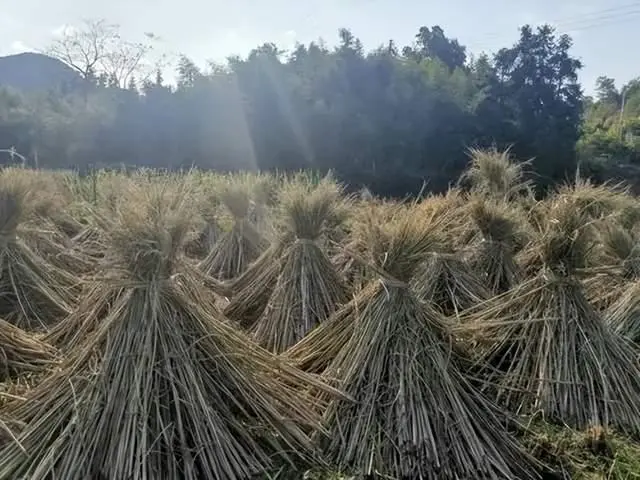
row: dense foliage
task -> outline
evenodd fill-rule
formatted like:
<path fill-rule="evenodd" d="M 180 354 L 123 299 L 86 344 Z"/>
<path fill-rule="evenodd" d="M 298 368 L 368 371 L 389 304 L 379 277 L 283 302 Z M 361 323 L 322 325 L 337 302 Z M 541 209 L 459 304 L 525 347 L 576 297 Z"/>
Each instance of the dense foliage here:
<path fill-rule="evenodd" d="M 631 165 L 640 163 L 640 79 L 635 79 L 618 89 L 613 78 L 599 77 L 597 82 L 595 99 L 588 99 L 584 123 L 584 134 L 578 145 L 578 150 L 581 157 L 592 162 L 597 166 L 603 167 L 622 164 Z M 600 159 L 599 164 L 593 159 Z"/>
<path fill-rule="evenodd" d="M 467 160 L 468 147 L 510 146 L 517 159 L 532 159 L 537 182 L 542 185 L 564 178 L 576 169 L 576 146 L 588 158 L 611 152 L 628 160 L 638 159 L 634 137 L 621 135 L 618 115 L 621 93 L 605 78 L 596 101 L 586 101 L 585 137 L 579 142 L 585 101 L 576 76 L 582 64 L 570 55 L 571 38 L 556 34 L 551 27 L 521 27 L 519 42 L 490 56 L 472 57 L 458 41 L 448 38 L 441 27 L 421 27 L 412 46 L 400 48 L 392 41 L 368 53 L 349 29 L 340 30 L 338 46 L 329 49 L 322 41 L 300 46 L 286 53 L 270 42 L 254 49 L 245 58 L 233 57 L 224 66 L 212 64 L 202 70 L 186 57 L 179 60 L 177 85 L 168 87 L 161 73 L 136 81 L 134 65 L 118 78 L 96 71 L 94 65 L 70 65 L 86 77 L 83 85 L 61 91 L 34 92 L 0 89 L 0 149 L 14 148 L 30 162 L 44 166 L 86 168 L 90 166 L 137 165 L 175 168 L 193 166 L 223 170 L 248 169 L 282 170 L 312 168 L 323 171 L 331 168 L 352 186 L 367 185 L 379 193 L 397 195 L 418 190 L 426 180 L 429 189 L 442 190 L 457 177 Z M 639 128 L 640 89 L 637 82 L 626 86 L 625 133 Z M 13 154 L 0 153 L 9 162 Z"/>

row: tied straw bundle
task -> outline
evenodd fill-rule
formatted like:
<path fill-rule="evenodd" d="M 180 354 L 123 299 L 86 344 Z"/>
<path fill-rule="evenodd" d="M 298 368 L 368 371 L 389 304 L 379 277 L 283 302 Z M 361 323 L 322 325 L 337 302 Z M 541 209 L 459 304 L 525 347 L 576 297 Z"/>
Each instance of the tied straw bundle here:
<path fill-rule="evenodd" d="M 206 200 L 200 203 L 199 209 L 202 213 L 202 218 L 195 236 L 187 241 L 185 246 L 185 250 L 188 255 L 195 258 L 203 258 L 214 249 L 221 236 L 221 229 L 218 223 L 218 211 L 220 202 L 218 196 L 214 194 L 203 193 L 202 197 Z"/>
<path fill-rule="evenodd" d="M 522 273 L 515 260 L 515 255 L 525 242 L 524 232 L 522 230 L 520 221 L 513 210 L 506 203 L 478 198 L 472 199 L 470 207 L 470 214 L 479 234 L 479 238 L 471 248 L 469 262 L 472 268 L 483 278 L 492 293 L 502 293 L 508 290 L 520 282 L 522 278 Z"/>
<path fill-rule="evenodd" d="M 459 180 L 459 184 L 466 184 L 470 185 L 472 192 L 486 198 L 501 202 L 514 200 L 520 198 L 532 199 L 533 195 L 533 187 L 531 182 L 525 179 L 524 167 L 530 162 L 518 162 L 513 159 L 510 150 L 499 151 L 495 148 L 484 150 L 471 148 L 468 153 L 470 158 L 469 166 L 462 174 Z"/>
<path fill-rule="evenodd" d="M 520 479 L 537 478 L 536 465 L 505 430 L 500 413 L 475 390 L 456 365 L 460 352 L 453 345 L 441 315 L 417 299 L 408 284 L 424 256 L 437 247 L 433 232 L 443 227 L 407 214 L 392 224 L 381 226 L 372 238 L 370 253 L 375 260 L 380 279 L 371 282 L 352 302 L 349 318 L 352 334 L 344 338 L 336 357 L 331 360 L 324 375 L 338 384 L 355 402 L 333 400 L 325 414 L 325 421 L 330 433 L 322 443 L 327 456 L 344 471 L 383 478 L 457 479 L 462 478 Z"/>
<path fill-rule="evenodd" d="M 24 425 L 15 442 L 9 442 L 0 452 L 0 479 L 28 478 L 34 480 L 57 478 L 76 480 L 92 478 L 191 480 L 205 478 L 244 479 L 264 474 L 283 464 L 295 466 L 313 459 L 313 445 L 305 432 L 321 429 L 315 409 L 323 406 L 305 393 L 312 389 L 327 393 L 335 391 L 314 378 L 278 360 L 220 318 L 210 297 L 179 254 L 189 225 L 184 193 L 157 186 L 152 189 L 134 190 L 116 213 L 115 223 L 109 231 L 113 257 L 111 281 L 125 289 L 85 343 L 75 350 L 61 369 L 28 393 L 26 401 L 15 401 L 5 406 L 4 413 Z"/>
<path fill-rule="evenodd" d="M 18 229 L 22 221 L 28 215 L 25 211 L 29 206 L 29 197 L 31 193 L 28 189 L 28 185 L 18 182 L 8 184 L 5 177 L 0 177 L 0 297 L 0 316 L 12 324 L 28 330 L 49 328 L 71 312 L 79 282 L 77 278 L 53 265 L 33 251 L 21 237 Z"/>
<path fill-rule="evenodd" d="M 204 260 L 200 264 L 200 269 L 208 275 L 220 280 L 227 280 L 235 278 L 242 274 L 253 261 L 257 259 L 266 248 L 265 241 L 255 227 L 247 218 L 251 204 L 250 197 L 247 191 L 239 187 L 230 187 L 221 193 L 220 198 L 234 218 L 234 223 L 230 231 L 226 232 Z"/>
<path fill-rule="evenodd" d="M 232 293 L 231 299 L 224 309 L 224 313 L 228 318 L 237 322 L 244 328 L 249 330 L 254 326 L 266 308 L 279 277 L 281 266 L 280 261 L 289 244 L 294 240 L 291 236 L 284 235 L 268 247 L 256 261 L 251 264 L 247 270 L 234 280 L 229 281 L 226 285 Z"/>
<path fill-rule="evenodd" d="M 514 412 L 522 414 L 542 413 L 548 420 L 579 429 L 612 427 L 628 434 L 640 434 L 640 406 L 637 401 L 640 391 L 640 374 L 633 351 L 627 343 L 608 328 L 586 298 L 581 284 L 575 275 L 584 266 L 593 241 L 588 214 L 566 198 L 557 198 L 549 201 L 546 214 L 547 219 L 534 245 L 541 269 L 534 278 L 465 314 L 458 333 L 469 335 L 476 343 L 478 375 L 486 381 L 486 391 Z"/>
<path fill-rule="evenodd" d="M 618 262 L 616 273 L 601 274 L 588 283 L 590 296 L 608 305 L 604 313 L 604 318 L 614 331 L 635 343 L 640 343 L 640 246 L 632 233 L 621 225 L 615 224 L 607 224 L 601 236 L 606 253 L 613 259 L 611 263 Z"/>
<path fill-rule="evenodd" d="M 432 252 L 422 265 L 411 283 L 419 298 L 426 301 L 446 316 L 456 316 L 463 311 L 490 298 L 491 294 L 484 284 L 483 279 L 461 258 L 457 255 L 452 253 L 440 253 Z"/>
<path fill-rule="evenodd" d="M 282 192 L 281 205 L 286 226 L 285 238 L 296 238 L 286 248 L 279 260 L 278 276 L 268 303 L 252 330 L 254 337 L 259 344 L 275 353 L 281 353 L 303 338 L 308 332 L 324 321 L 334 312 L 338 305 L 347 299 L 346 289 L 328 257 L 321 248 L 320 243 L 329 219 L 339 217 L 332 211 L 342 207 L 340 197 L 341 189 L 332 183 L 321 183 L 314 187 L 300 187 L 292 186 Z"/>

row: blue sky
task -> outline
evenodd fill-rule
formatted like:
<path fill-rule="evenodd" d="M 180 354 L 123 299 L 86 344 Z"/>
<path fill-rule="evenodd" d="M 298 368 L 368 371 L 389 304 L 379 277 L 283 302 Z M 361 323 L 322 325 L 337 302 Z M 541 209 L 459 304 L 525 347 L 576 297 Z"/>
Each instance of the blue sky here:
<path fill-rule="evenodd" d="M 597 77 L 604 74 L 613 77 L 620 83 L 640 75 L 637 47 L 640 43 L 640 0 L 615 0 L 609 3 L 602 0 L 539 0 L 535 2 L 518 0 L 453 0 L 442 2 L 427 0 L 268 0 L 113 0 L 106 2 L 79 0 L 0 0 L 0 55 L 45 47 L 63 25 L 75 25 L 84 18 L 102 18 L 121 25 L 123 35 L 131 39 L 141 39 L 143 32 L 153 32 L 161 38 L 160 47 L 172 53 L 184 53 L 201 65 L 208 59 L 221 60 L 230 54 L 243 54 L 259 43 L 271 40 L 283 48 L 290 48 L 297 41 L 305 43 L 322 37 L 329 45 L 336 42 L 338 28 L 349 27 L 367 48 L 373 48 L 393 37 L 400 46 L 410 43 L 419 26 L 441 24 L 447 35 L 457 38 L 470 52 L 493 51 L 516 41 L 519 25 L 549 23 L 556 25 L 559 31 L 573 35 L 575 46 L 573 53 L 586 64 L 580 78 L 589 93 Z"/>

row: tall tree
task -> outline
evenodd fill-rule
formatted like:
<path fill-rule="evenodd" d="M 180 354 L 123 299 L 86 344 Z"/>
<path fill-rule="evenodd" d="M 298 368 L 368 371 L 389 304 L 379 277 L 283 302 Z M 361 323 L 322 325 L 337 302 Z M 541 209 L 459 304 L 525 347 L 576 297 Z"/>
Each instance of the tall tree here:
<path fill-rule="evenodd" d="M 604 76 L 599 76 L 596 81 L 596 94 L 597 100 L 601 102 L 605 102 L 615 104 L 619 104 L 620 100 L 620 94 L 617 89 L 615 85 L 615 80 L 612 78 Z"/>
<path fill-rule="evenodd" d="M 443 29 L 440 26 L 436 25 L 430 29 L 425 26 L 421 27 L 415 37 L 415 47 L 405 47 L 403 52 L 406 57 L 418 60 L 426 58 L 437 59 L 444 63 L 450 70 L 463 67 L 466 61 L 466 48 L 460 44 L 456 39 L 451 39 L 446 36 Z"/>
<path fill-rule="evenodd" d="M 518 133 L 513 150 L 521 157 L 533 157 L 541 183 L 546 184 L 572 174 L 576 165 L 575 146 L 580 134 L 580 125 L 582 109 L 582 93 L 577 77 L 582 62 L 570 55 L 572 41 L 568 35 L 557 36 L 552 27 L 545 25 L 534 30 L 531 26 L 522 26 L 519 40 L 513 47 L 501 49 L 495 56 L 495 65 L 500 84 L 498 94 L 503 105 L 513 106 Z"/>

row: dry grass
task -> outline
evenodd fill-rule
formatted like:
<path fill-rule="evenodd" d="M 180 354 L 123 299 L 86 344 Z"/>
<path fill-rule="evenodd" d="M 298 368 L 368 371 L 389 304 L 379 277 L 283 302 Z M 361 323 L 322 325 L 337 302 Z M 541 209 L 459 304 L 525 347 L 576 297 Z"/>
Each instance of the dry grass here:
<path fill-rule="evenodd" d="M 428 302 L 446 316 L 457 316 L 463 311 L 490 298 L 491 294 L 484 281 L 459 255 L 448 253 L 433 253 L 426 260 L 412 282 L 412 286 L 420 298 Z"/>
<path fill-rule="evenodd" d="M 266 247 L 266 243 L 256 228 L 247 218 L 251 202 L 249 193 L 241 188 L 228 188 L 221 195 L 221 200 L 234 218 L 234 223 L 230 231 L 224 233 L 219 241 L 200 264 L 202 271 L 216 279 L 227 280 L 235 278 L 242 274 L 253 261 L 257 259 Z"/>
<path fill-rule="evenodd" d="M 252 331 L 257 342 L 274 353 L 281 353 L 303 338 L 308 332 L 327 319 L 347 297 L 346 289 L 326 254 L 321 249 L 321 240 L 326 228 L 336 228 L 329 223 L 340 217 L 334 210 L 340 201 L 340 189 L 334 184 L 321 184 L 315 188 L 291 188 L 285 191 L 281 203 L 287 232 L 286 239 L 290 236 L 296 239 L 284 249 L 281 257 L 275 260 L 279 263 L 278 274 L 270 298 L 264 310 L 254 326 Z"/>
<path fill-rule="evenodd" d="M 479 234 L 475 240 L 470 246 L 469 262 L 472 267 L 483 279 L 492 293 L 503 293 L 516 285 L 523 279 L 523 273 L 515 260 L 516 253 L 526 245 L 528 238 L 528 233 L 517 211 L 504 202 L 489 200 L 479 197 L 474 197 L 470 203 L 469 212 L 471 219 Z"/>
<path fill-rule="evenodd" d="M 534 464 L 503 427 L 498 411 L 476 392 L 456 366 L 457 351 L 451 349 L 451 340 L 440 316 L 417 300 L 408 285 L 420 262 L 438 243 L 433 227 L 407 217 L 392 226 L 383 226 L 371 250 L 381 277 L 358 294 L 357 306 L 350 309 L 351 334 L 328 365 L 324 376 L 335 381 L 355 402 L 337 400 L 330 403 L 325 418 L 330 434 L 323 443 L 329 458 L 346 472 L 392 478 L 536 478 Z"/>
<path fill-rule="evenodd" d="M 17 327 L 5 321 L 0 319 L 0 383 L 17 377 L 26 374 L 40 373 L 53 366 L 57 356 L 56 350 L 48 344 L 38 339 Z"/>
<path fill-rule="evenodd" d="M 0 304 L 0 314 L 9 322 L 26 329 L 46 329 L 60 320 L 72 311 L 79 282 L 75 276 L 49 263 L 30 248 L 20 236 L 18 229 L 28 206 L 29 196 L 33 193 L 20 183 L 8 185 L 0 182 L 0 293 L 2 297 Z"/>
<path fill-rule="evenodd" d="M 473 149 L 469 149 L 470 165 L 461 177 L 461 184 L 469 183 L 473 191 L 497 200 L 504 201 L 515 200 L 518 196 L 532 196 L 532 184 L 525 179 L 524 164 L 518 162 L 513 159 L 509 150 L 499 151 L 495 148 L 487 150 Z"/>
<path fill-rule="evenodd" d="M 93 172 L 90 177 L 15 169 L 0 171 L 0 315 L 0 380 L 0 478 L 297 478 L 310 466 L 316 478 L 360 478 L 368 473 L 381 478 L 534 478 L 539 467 L 505 428 L 515 427 L 528 452 L 555 469 L 560 478 L 637 478 L 640 474 L 637 445 L 619 434 L 638 435 L 640 372 L 632 340 L 640 343 L 637 239 L 640 202 L 620 185 L 595 185 L 580 178 L 539 202 L 534 199 L 521 167 L 507 152 L 473 152 L 474 159 L 459 188 L 409 203 L 371 197 L 348 198 L 333 178 L 306 173 L 284 175 L 139 172 Z M 545 417 L 522 430 L 504 413 L 508 411 Z M 248 330 L 279 357 L 265 350 L 242 330 Z M 332 475 L 324 460 L 343 471 Z M 206 262 L 213 262 L 212 276 L 205 274 Z"/>
<path fill-rule="evenodd" d="M 313 378 L 274 359 L 220 317 L 200 281 L 182 268 L 180 246 L 188 229 L 178 198 L 167 198 L 165 191 L 133 201 L 131 207 L 120 209 L 110 232 L 114 272 L 120 272 L 119 284 L 124 290 L 84 343 L 72 353 L 63 368 L 29 392 L 26 401 L 15 401 L 4 409 L 12 418 L 25 423 L 16 442 L 8 443 L 0 453 L 0 478 L 145 478 L 189 479 L 202 478 L 240 479 L 270 471 L 284 462 L 292 466 L 314 459 L 314 448 L 305 430 L 321 430 L 315 408 L 321 405 L 304 393 L 311 387 L 329 393 L 334 391 Z"/>

